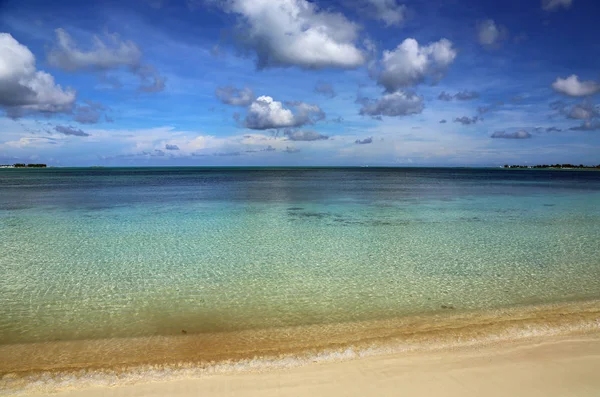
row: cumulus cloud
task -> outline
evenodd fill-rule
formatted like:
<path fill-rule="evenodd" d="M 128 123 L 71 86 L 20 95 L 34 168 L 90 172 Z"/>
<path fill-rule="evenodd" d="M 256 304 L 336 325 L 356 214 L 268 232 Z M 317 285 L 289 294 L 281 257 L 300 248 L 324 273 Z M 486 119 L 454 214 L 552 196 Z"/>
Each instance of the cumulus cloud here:
<path fill-rule="evenodd" d="M 562 130 L 561 128 L 555 127 L 548 127 L 547 129 L 546 127 L 546 132 L 561 132 Z"/>
<path fill-rule="evenodd" d="M 464 90 L 466 91 L 461 91 L 453 95 L 450 94 L 443 91 L 439 94 L 438 99 L 444 101 L 450 101 L 454 100 L 454 99 L 463 101 L 476 99 L 479 98 L 479 93 L 474 91 L 470 91 Z"/>
<path fill-rule="evenodd" d="M 356 46 L 359 30 L 359 26 L 349 21 L 341 14 L 322 10 L 314 3 L 304 0 L 283 0 L 279 1 L 261 0 L 227 0 L 222 3 L 225 11 L 239 15 L 241 32 L 238 36 L 243 45 L 257 54 L 257 68 L 284 66 L 296 66 L 307 69 L 332 68 L 355 68 L 363 64 L 366 60 L 362 51 Z"/>
<path fill-rule="evenodd" d="M 514 132 L 511 133 L 503 131 L 498 131 L 494 132 L 491 136 L 491 138 L 508 139 L 528 139 L 532 137 L 530 133 L 526 131 L 522 130 Z"/>
<path fill-rule="evenodd" d="M 582 102 L 584 103 L 577 104 L 571 107 L 566 116 L 571 119 L 585 120 L 600 116 L 600 112 L 598 107 L 589 102 Z"/>
<path fill-rule="evenodd" d="M 378 83 L 384 87 L 388 93 L 394 92 L 400 89 L 418 84 L 430 77 L 434 82 L 438 80 L 443 76 L 450 64 L 454 63 L 457 53 L 452 43 L 445 38 L 422 47 L 415 39 L 409 38 L 403 41 L 397 48 L 391 51 L 384 51 L 379 67 L 380 69 L 376 75 Z"/>
<path fill-rule="evenodd" d="M 261 96 L 256 99 L 249 107 L 247 115 L 244 121 L 244 125 L 248 128 L 255 129 L 265 129 L 289 127 L 293 127 L 295 124 L 294 115 L 290 109 L 284 108 L 282 103 L 274 100 L 268 96 Z"/>
<path fill-rule="evenodd" d="M 593 131 L 600 130 L 600 120 L 595 119 L 597 120 L 588 120 L 584 121 L 581 125 L 575 127 L 571 127 L 570 130 L 589 131 Z"/>
<path fill-rule="evenodd" d="M 469 125 L 477 123 L 477 122 L 483 120 L 478 116 L 477 116 L 470 118 L 466 116 L 462 116 L 454 119 L 454 122 L 460 123 L 464 125 Z"/>
<path fill-rule="evenodd" d="M 250 88 L 246 87 L 240 89 L 230 86 L 226 86 L 222 87 L 216 87 L 215 94 L 220 101 L 225 104 L 236 106 L 248 106 L 254 101 L 255 97 L 254 92 Z"/>
<path fill-rule="evenodd" d="M 180 150 L 179 146 L 175 144 L 166 144 L 165 147 L 166 150 L 175 151 L 176 151 Z"/>
<path fill-rule="evenodd" d="M 370 73 L 385 90 L 384 95 L 378 99 L 374 100 L 360 98 L 356 101 L 362 104 L 360 115 L 369 115 L 374 118 L 381 119 L 381 116 L 399 116 L 422 113 L 424 107 L 423 98 L 411 92 L 402 91 L 404 88 L 414 86 L 428 79 L 433 83 L 442 78 L 449 66 L 454 60 L 457 54 L 449 40 L 444 39 L 422 46 L 414 39 L 410 38 L 405 40 L 392 51 L 384 51 L 381 60 L 377 63 L 370 65 Z M 441 99 L 448 99 L 449 94 L 441 93 Z"/>
<path fill-rule="evenodd" d="M 294 108 L 295 114 L 296 126 L 301 126 L 307 124 L 313 124 L 318 121 L 325 119 L 326 115 L 325 113 L 319 106 L 298 101 L 289 101 L 285 103 L 285 104 Z"/>
<path fill-rule="evenodd" d="M 559 78 L 552 84 L 552 88 L 556 91 L 563 94 L 574 97 L 579 97 L 593 95 L 600 92 L 600 84 L 594 81 L 580 81 L 577 75 L 571 75 L 565 79 Z"/>
<path fill-rule="evenodd" d="M 59 133 L 66 135 L 73 136 L 77 136 L 86 137 L 90 135 L 79 129 L 75 128 L 71 126 L 65 126 L 57 125 L 59 126 L 55 126 L 54 130 Z"/>
<path fill-rule="evenodd" d="M 421 113 L 424 109 L 423 98 L 413 93 L 409 93 L 401 91 L 397 91 L 390 94 L 385 94 L 380 98 L 376 100 L 362 100 L 363 105 L 360 110 L 360 115 L 381 116 L 402 116 Z"/>
<path fill-rule="evenodd" d="M 300 150 L 294 147 L 292 147 L 286 146 L 285 150 L 283 150 L 284 152 L 289 153 L 296 153 L 300 152 Z"/>
<path fill-rule="evenodd" d="M 0 33 L 0 106 L 11 116 L 16 117 L 29 112 L 39 112 L 54 113 L 70 111 L 76 99 L 76 92 L 70 88 L 64 89 L 55 82 L 53 76 L 43 71 L 37 70 L 35 56 L 27 47 L 21 44 L 8 33 Z"/>
<path fill-rule="evenodd" d="M 397 0 L 364 0 L 366 8 L 367 14 L 373 18 L 384 22 L 385 26 L 398 26 L 404 21 L 407 8 L 406 6 L 398 3 Z"/>
<path fill-rule="evenodd" d="M 555 101 L 550 103 L 550 108 L 556 111 L 556 114 L 564 116 L 569 119 L 580 120 L 591 120 L 600 117 L 600 106 L 593 104 L 590 98 L 588 98 L 577 104 L 570 105 L 562 101 Z"/>
<path fill-rule="evenodd" d="M 326 140 L 330 138 L 315 131 L 309 130 L 295 130 L 287 129 L 284 133 L 288 138 L 289 140 L 296 141 L 309 141 Z"/>
<path fill-rule="evenodd" d="M 336 96 L 336 93 L 332 85 L 328 83 L 324 82 L 317 82 L 317 83 L 314 89 L 315 92 L 323 95 L 327 97 L 332 98 Z"/>
<path fill-rule="evenodd" d="M 288 102 L 287 105 L 293 107 L 295 112 L 290 109 L 285 107 L 281 102 L 275 101 L 272 97 L 266 96 L 260 96 L 249 105 L 243 125 L 247 128 L 260 130 L 299 127 L 308 124 L 312 124 L 324 118 L 325 114 L 317 105 L 313 105 L 302 102 Z"/>
<path fill-rule="evenodd" d="M 484 21 L 483 21 L 478 24 L 478 40 L 480 44 L 487 47 L 491 47 L 498 44 L 501 41 L 506 38 L 508 34 L 507 30 L 504 26 L 496 24 L 495 20 L 489 19 Z"/>
<path fill-rule="evenodd" d="M 443 119 L 438 122 L 442 124 L 448 123 L 447 122 L 447 120 Z"/>
<path fill-rule="evenodd" d="M 94 35 L 90 50 L 81 50 L 73 39 L 64 29 L 59 28 L 55 30 L 56 40 L 55 46 L 48 53 L 48 62 L 53 66 L 70 72 L 83 71 L 105 72 L 115 69 L 125 67 L 140 78 L 141 84 L 139 90 L 143 92 L 156 92 L 164 90 L 166 78 L 160 76 L 153 66 L 142 63 L 142 52 L 136 44 L 128 40 L 123 40 L 116 34 L 106 34 L 106 40 Z"/>
<path fill-rule="evenodd" d="M 547 11 L 557 11 L 560 7 L 567 9 L 571 7 L 573 0 L 542 0 L 541 4 L 543 9 Z"/>
<path fill-rule="evenodd" d="M 361 144 L 359 145 L 367 144 L 371 144 L 373 141 L 372 137 L 367 137 L 369 138 L 361 139 L 363 140 L 357 139 L 355 142 L 355 144 Z"/>

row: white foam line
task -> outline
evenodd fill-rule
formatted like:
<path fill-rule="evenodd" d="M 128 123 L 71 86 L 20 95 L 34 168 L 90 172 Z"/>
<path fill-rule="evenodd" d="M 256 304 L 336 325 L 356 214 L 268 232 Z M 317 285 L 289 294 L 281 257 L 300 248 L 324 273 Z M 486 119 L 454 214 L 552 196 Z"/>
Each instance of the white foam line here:
<path fill-rule="evenodd" d="M 504 341 L 514 341 L 544 336 L 557 336 L 571 333 L 596 331 L 600 329 L 600 319 L 590 322 L 583 322 L 566 326 L 553 327 L 545 326 L 515 326 L 482 338 L 459 339 L 451 342 L 446 341 L 432 340 L 433 343 L 392 343 L 386 346 L 373 346 L 359 348 L 351 346 L 339 351 L 322 351 L 315 354 L 307 354 L 298 356 L 260 357 L 236 361 L 226 361 L 205 366 L 192 363 L 185 363 L 170 365 L 147 365 L 130 368 L 124 371 L 110 370 L 80 370 L 73 372 L 47 372 L 21 377 L 14 374 L 5 374 L 0 381 L 0 390 L 9 395 L 21 395 L 31 393 L 50 393 L 72 389 L 82 389 L 94 387 L 110 387 L 152 382 L 169 381 L 204 377 L 219 374 L 230 374 L 294 368 L 314 363 L 321 363 L 345 361 L 373 356 L 404 353 L 414 351 L 429 351 L 460 347 L 466 347 Z"/>

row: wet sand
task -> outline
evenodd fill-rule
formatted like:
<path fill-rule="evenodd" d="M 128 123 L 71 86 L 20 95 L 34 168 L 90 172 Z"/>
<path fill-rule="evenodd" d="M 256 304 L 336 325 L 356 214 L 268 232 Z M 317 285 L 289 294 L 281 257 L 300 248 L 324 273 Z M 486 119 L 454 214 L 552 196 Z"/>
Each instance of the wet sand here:
<path fill-rule="evenodd" d="M 61 392 L 53 395 L 57 397 L 78 397 L 189 396 L 260 396 L 265 397 L 286 395 L 314 397 L 325 396 L 446 396 L 450 397 L 489 396 L 599 396 L 600 389 L 600 333 L 572 337 L 536 338 L 516 343 L 499 343 L 476 348 L 464 348 L 442 351 L 418 352 L 380 356 L 348 361 L 308 365 L 290 369 L 238 374 L 211 375 L 200 378 L 112 387 L 99 387 Z"/>
<path fill-rule="evenodd" d="M 550 363 L 557 360 L 572 362 L 574 368 L 581 364 L 582 374 L 586 373 L 585 365 L 597 366 L 598 356 L 587 354 L 600 351 L 600 302 L 593 301 L 513 308 L 484 312 L 461 312 L 450 308 L 441 314 L 358 323 L 335 324 L 224 333 L 89 340 L 53 341 L 38 343 L 0 345 L 0 391 L 13 394 L 64 392 L 68 390 L 89 390 L 99 386 L 115 386 L 110 392 L 125 393 L 129 385 L 138 385 L 133 389 L 150 393 L 147 384 L 163 381 L 180 381 L 183 388 L 191 382 L 198 387 L 222 387 L 213 377 L 233 386 L 239 382 L 242 389 L 244 380 L 260 372 L 260 382 L 266 385 L 278 379 L 278 371 L 287 370 L 318 381 L 319 387 L 335 387 L 322 378 L 321 370 L 332 371 L 332 380 L 354 373 L 388 373 L 395 382 L 414 382 L 406 377 L 412 373 L 426 385 L 427 374 L 434 370 L 436 378 L 449 380 L 444 368 L 461 374 L 476 382 L 480 364 L 489 367 L 485 376 L 495 377 L 495 367 L 502 366 L 510 374 L 518 368 L 528 371 L 543 370 L 543 376 L 553 377 L 556 367 L 530 357 L 546 357 Z M 367 376 L 357 388 L 363 388 L 374 382 L 387 382 L 386 378 L 371 379 Z M 197 384 L 189 379 L 203 379 Z M 584 354 L 571 354 L 578 349 Z M 586 339 L 583 344 L 577 338 Z"/>

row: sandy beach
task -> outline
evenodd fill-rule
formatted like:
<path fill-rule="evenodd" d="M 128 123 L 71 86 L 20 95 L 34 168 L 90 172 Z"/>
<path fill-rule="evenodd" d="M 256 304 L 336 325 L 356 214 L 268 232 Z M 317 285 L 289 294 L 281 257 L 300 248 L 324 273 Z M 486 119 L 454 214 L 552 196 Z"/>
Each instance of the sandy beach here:
<path fill-rule="evenodd" d="M 255 373 L 229 374 L 206 376 L 201 378 L 108 387 L 68 390 L 53 394 L 58 397 L 108 396 L 121 397 L 146 396 L 279 396 L 287 395 L 316 397 L 321 396 L 363 396 L 367 395 L 388 396 L 404 395 L 411 396 L 597 396 L 600 392 L 600 333 L 586 335 L 537 339 L 531 339 L 514 343 L 465 348 L 448 351 L 437 351 L 379 356 L 347 361 L 307 365 L 295 368 Z"/>

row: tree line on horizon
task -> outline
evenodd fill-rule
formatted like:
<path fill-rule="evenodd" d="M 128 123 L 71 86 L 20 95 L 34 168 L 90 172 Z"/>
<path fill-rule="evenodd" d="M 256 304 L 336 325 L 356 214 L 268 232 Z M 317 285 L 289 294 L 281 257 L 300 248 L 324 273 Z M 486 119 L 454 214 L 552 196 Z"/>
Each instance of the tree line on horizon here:
<path fill-rule="evenodd" d="M 28 164 L 22 163 L 13 164 L 13 167 L 18 168 L 44 168 L 48 166 L 46 164 L 38 163 L 32 163 Z"/>
<path fill-rule="evenodd" d="M 505 164 L 502 168 L 563 168 L 584 169 L 600 169 L 600 164 L 596 165 L 587 166 L 582 164 L 576 165 L 567 163 L 565 164 L 560 164 L 556 164 L 548 165 L 546 164 L 530 166 L 524 165 L 511 165 Z"/>

